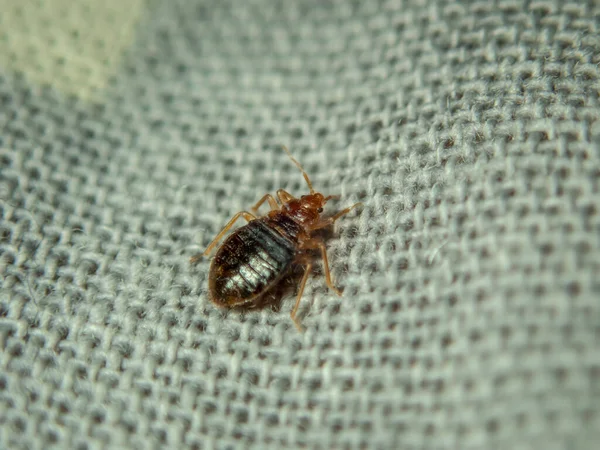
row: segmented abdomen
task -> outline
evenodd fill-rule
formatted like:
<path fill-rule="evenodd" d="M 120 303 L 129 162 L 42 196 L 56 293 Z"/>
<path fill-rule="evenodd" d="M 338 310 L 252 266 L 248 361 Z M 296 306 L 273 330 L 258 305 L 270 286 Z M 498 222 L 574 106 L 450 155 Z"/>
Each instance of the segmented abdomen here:
<path fill-rule="evenodd" d="M 269 226 L 268 221 L 263 219 L 257 219 L 238 229 L 226 239 L 216 254 L 211 265 L 209 277 L 209 290 L 212 301 L 222 306 L 230 306 L 241 305 L 250 301 L 263 293 L 287 272 L 296 255 L 295 243 Z"/>

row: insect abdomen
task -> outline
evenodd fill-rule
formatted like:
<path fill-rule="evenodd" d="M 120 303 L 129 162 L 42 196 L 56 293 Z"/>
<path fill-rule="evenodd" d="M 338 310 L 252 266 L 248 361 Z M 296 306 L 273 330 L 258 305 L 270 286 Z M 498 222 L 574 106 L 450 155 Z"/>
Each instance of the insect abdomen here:
<path fill-rule="evenodd" d="M 287 271 L 294 260 L 296 253 L 295 244 L 272 228 L 262 219 L 257 219 L 240 228 L 226 239 L 213 260 L 210 271 L 209 280 L 209 290 L 212 301 L 222 306 L 234 306 L 248 303 L 265 292 L 272 284 L 280 279 Z"/>

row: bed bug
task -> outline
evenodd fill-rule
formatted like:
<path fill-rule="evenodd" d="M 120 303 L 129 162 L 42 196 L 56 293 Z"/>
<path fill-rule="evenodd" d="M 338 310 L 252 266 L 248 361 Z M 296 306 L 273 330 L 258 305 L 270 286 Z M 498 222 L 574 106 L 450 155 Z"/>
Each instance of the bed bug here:
<path fill-rule="evenodd" d="M 313 267 L 313 251 L 319 251 L 323 262 L 325 281 L 327 286 L 338 295 L 342 295 L 332 282 L 326 249 L 323 238 L 313 235 L 315 231 L 323 229 L 331 225 L 342 216 L 361 204 L 357 203 L 340 211 L 330 217 L 322 217 L 323 208 L 329 200 L 338 199 L 338 195 L 325 196 L 319 192 L 315 191 L 308 175 L 300 164 L 291 154 L 287 147 L 283 147 L 292 161 L 301 172 L 309 188 L 309 194 L 297 198 L 281 188 L 276 193 L 276 198 L 270 194 L 266 194 L 251 208 L 252 212 L 242 211 L 235 214 L 208 246 L 204 253 L 192 256 L 191 261 L 192 265 L 209 254 L 240 217 L 249 223 L 237 229 L 227 237 L 215 254 L 210 266 L 208 278 L 208 289 L 209 299 L 218 306 L 228 308 L 258 305 L 263 297 L 280 283 L 291 270 L 299 265 L 303 266 L 304 272 L 298 288 L 295 304 L 291 312 L 291 319 L 300 332 L 302 328 L 296 316 L 306 283 Z M 258 216 L 258 210 L 266 201 L 271 209 L 265 216 Z"/>

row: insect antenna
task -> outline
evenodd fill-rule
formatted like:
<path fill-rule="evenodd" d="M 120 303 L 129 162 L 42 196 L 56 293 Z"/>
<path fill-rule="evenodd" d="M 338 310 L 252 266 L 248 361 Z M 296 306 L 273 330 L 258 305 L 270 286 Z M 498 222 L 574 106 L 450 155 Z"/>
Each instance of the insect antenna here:
<path fill-rule="evenodd" d="M 307 174 L 299 162 L 294 158 L 289 150 L 286 146 L 283 146 L 283 148 L 286 152 L 290 158 L 302 173 L 305 180 L 306 181 L 309 188 L 311 194 L 314 193 L 314 190 L 311 182 Z"/>

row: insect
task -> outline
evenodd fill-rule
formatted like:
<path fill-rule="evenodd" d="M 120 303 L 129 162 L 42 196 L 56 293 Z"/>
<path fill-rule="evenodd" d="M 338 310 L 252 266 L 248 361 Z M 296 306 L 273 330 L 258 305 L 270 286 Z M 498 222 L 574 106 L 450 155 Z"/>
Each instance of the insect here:
<path fill-rule="evenodd" d="M 357 203 L 326 218 L 320 217 L 324 206 L 329 200 L 340 198 L 336 195 L 325 196 L 315 191 L 307 174 L 298 161 L 294 159 L 289 150 L 284 146 L 284 150 L 301 172 L 309 188 L 309 194 L 297 198 L 280 188 L 276 193 L 277 199 L 270 194 L 266 194 L 251 208 L 252 212 L 244 211 L 236 213 L 208 246 L 204 253 L 193 256 L 190 261 L 193 265 L 203 257 L 208 255 L 239 218 L 245 219 L 248 223 L 228 236 L 217 251 L 211 263 L 208 279 L 209 299 L 218 306 L 228 308 L 258 304 L 261 298 L 278 284 L 292 268 L 298 265 L 303 266 L 304 271 L 298 290 L 295 304 L 291 312 L 291 318 L 298 330 L 302 331 L 302 327 L 296 317 L 301 298 L 307 281 L 313 267 L 313 251 L 319 251 L 323 262 L 326 285 L 337 294 L 342 295 L 332 282 L 325 244 L 322 238 L 314 236 L 314 232 L 332 225 L 335 221 L 362 203 Z M 266 201 L 271 209 L 265 216 L 258 216 L 258 210 Z"/>

